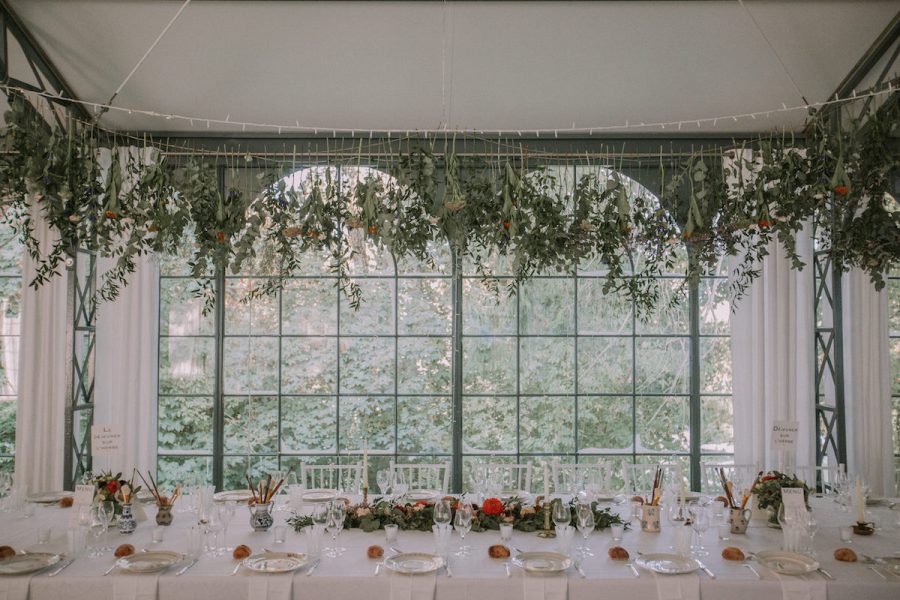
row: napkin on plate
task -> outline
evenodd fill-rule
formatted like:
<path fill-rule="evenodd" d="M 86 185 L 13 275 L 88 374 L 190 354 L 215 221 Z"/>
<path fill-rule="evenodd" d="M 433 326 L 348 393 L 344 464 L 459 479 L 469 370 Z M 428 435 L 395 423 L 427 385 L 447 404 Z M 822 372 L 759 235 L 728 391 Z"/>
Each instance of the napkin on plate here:
<path fill-rule="evenodd" d="M 158 594 L 158 575 L 151 575 L 122 574 L 113 576 L 113 600 L 157 600 Z"/>
<path fill-rule="evenodd" d="M 566 600 L 568 588 L 568 577 L 564 575 L 530 575 L 526 574 L 523 578 L 523 593 L 524 600 Z"/>
<path fill-rule="evenodd" d="M 807 579 L 806 576 L 794 576 L 777 574 L 773 570 L 773 573 L 780 582 L 782 589 L 782 596 L 783 600 L 826 600 L 826 584 L 824 580 L 818 579 Z"/>
<path fill-rule="evenodd" d="M 657 592 L 659 600 L 700 600 L 700 582 L 699 577 L 695 574 L 669 575 L 665 575 L 653 573 L 657 588 Z"/>
<path fill-rule="evenodd" d="M 390 600 L 433 600 L 435 596 L 436 578 L 435 574 L 407 575 L 396 573 L 390 573 Z"/>
<path fill-rule="evenodd" d="M 269 575 L 249 574 L 248 600 L 290 600 L 292 597 L 292 592 L 293 574 L 273 575 Z"/>
<path fill-rule="evenodd" d="M 0 600 L 27 600 L 29 595 L 30 582 L 31 578 L 30 576 L 18 577 L 0 577 Z"/>

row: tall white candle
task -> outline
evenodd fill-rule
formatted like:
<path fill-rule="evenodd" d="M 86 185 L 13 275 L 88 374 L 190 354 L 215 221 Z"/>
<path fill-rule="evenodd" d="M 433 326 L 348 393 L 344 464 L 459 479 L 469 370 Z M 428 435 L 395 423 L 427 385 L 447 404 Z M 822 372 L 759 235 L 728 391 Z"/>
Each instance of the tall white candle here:
<path fill-rule="evenodd" d="M 548 467 L 546 461 L 543 464 L 543 482 L 544 502 L 549 502 L 550 498 L 549 476 L 549 472 Z"/>
<path fill-rule="evenodd" d="M 861 484 L 859 477 L 857 477 L 855 484 L 855 502 L 857 510 L 857 521 L 861 523 L 865 522 L 864 507 L 864 503 Z"/>
<path fill-rule="evenodd" d="M 363 460 L 363 479 L 362 486 L 364 489 L 368 489 L 368 443 L 367 438 L 364 439 Z"/>
<path fill-rule="evenodd" d="M 682 477 L 680 488 L 680 506 L 683 512 L 685 506 L 686 498 L 686 491 L 684 481 Z"/>

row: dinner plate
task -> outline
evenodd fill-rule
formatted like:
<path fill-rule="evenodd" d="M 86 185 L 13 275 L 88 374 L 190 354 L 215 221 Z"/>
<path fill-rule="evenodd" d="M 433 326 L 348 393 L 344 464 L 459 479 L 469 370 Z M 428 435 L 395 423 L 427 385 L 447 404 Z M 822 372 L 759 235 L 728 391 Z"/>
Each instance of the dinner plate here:
<path fill-rule="evenodd" d="M 318 488 L 320 489 L 312 489 L 303 491 L 300 496 L 302 501 L 312 503 L 318 503 L 329 502 L 335 500 L 338 493 L 336 489 Z"/>
<path fill-rule="evenodd" d="M 512 562 L 527 572 L 538 574 L 548 574 L 564 572 L 571 567 L 572 563 L 571 559 L 565 555 L 553 552 L 522 552 L 512 558 Z"/>
<path fill-rule="evenodd" d="M 26 498 L 28 502 L 42 504 L 50 504 L 55 503 L 63 498 L 75 496 L 72 492 L 59 490 L 61 491 L 52 491 L 33 494 L 30 495 Z"/>
<path fill-rule="evenodd" d="M 384 560 L 384 566 L 389 569 L 398 573 L 412 575 L 433 573 L 444 566 L 444 559 L 437 555 L 426 553 L 401 553 L 392 556 Z"/>
<path fill-rule="evenodd" d="M 214 494 L 213 497 L 214 501 L 219 502 L 246 502 L 254 495 L 248 490 L 229 490 L 227 491 L 222 491 Z"/>
<path fill-rule="evenodd" d="M 440 491 L 428 489 L 414 489 L 407 492 L 405 496 L 410 502 L 427 501 L 433 500 L 442 495 Z"/>
<path fill-rule="evenodd" d="M 800 575 L 816 571 L 819 567 L 819 563 L 812 558 L 806 555 L 797 553 L 778 550 L 757 551 L 754 555 L 761 564 L 769 569 L 781 574 L 792 575 Z"/>
<path fill-rule="evenodd" d="M 22 575 L 36 572 L 58 563 L 62 560 L 61 556 L 57 554 L 36 552 L 15 555 L 0 561 L 0 575 Z"/>
<path fill-rule="evenodd" d="M 648 553 L 639 557 L 634 561 L 636 565 L 642 568 L 656 573 L 669 575 L 690 573 L 698 570 L 700 566 L 697 560 L 691 557 L 669 553 Z"/>
<path fill-rule="evenodd" d="M 118 559 L 115 564 L 117 568 L 125 572 L 140 573 L 152 573 L 162 571 L 183 560 L 186 556 L 176 552 L 160 550 L 161 551 L 141 552 Z"/>
<path fill-rule="evenodd" d="M 242 566 L 248 570 L 260 573 L 285 573 L 297 570 L 305 566 L 310 563 L 310 559 L 308 555 L 303 553 L 281 552 L 264 552 L 246 558 L 242 562 Z"/>

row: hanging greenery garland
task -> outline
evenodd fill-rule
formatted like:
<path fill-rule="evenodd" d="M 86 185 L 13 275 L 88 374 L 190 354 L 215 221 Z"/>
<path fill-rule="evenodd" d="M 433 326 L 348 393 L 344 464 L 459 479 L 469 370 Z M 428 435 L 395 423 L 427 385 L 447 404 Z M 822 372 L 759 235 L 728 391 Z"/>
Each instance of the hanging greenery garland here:
<path fill-rule="evenodd" d="M 433 248 L 447 243 L 495 287 L 490 257 L 507 256 L 513 272 L 509 292 L 536 273 L 571 273 L 587 260 L 605 265 L 605 291 L 626 293 L 642 316 L 660 301 L 659 276 L 676 268 L 687 246 L 686 283 L 712 272 L 724 254 L 739 257 L 731 288 L 736 299 L 744 294 L 776 239 L 798 269 L 804 265 L 794 246 L 798 231 L 816 219 L 819 250 L 827 251 L 836 269 L 861 268 L 879 289 L 887 272 L 900 261 L 900 206 L 890 194 L 890 173 L 900 167 L 897 144 L 900 104 L 892 99 L 846 118 L 841 128 L 821 115 L 812 116 L 802 140 L 766 135 L 753 144 L 729 151 L 727 162 L 717 153 L 697 152 L 674 166 L 660 158 L 658 193 L 643 192 L 615 170 L 589 169 L 565 187 L 551 165 L 487 156 L 457 156 L 451 144 L 438 154 L 433 145 L 407 149 L 383 161 L 389 178 L 364 170 L 360 145 L 355 181 L 336 176 L 338 162 L 310 171 L 302 186 L 288 184 L 284 163 L 258 172 L 258 195 L 219 186 L 216 167 L 197 156 L 172 166 L 149 140 L 141 152 L 124 151 L 95 128 L 70 119 L 64 128 L 49 125 L 23 96 L 13 93 L 1 139 L 6 149 L 0 168 L 3 220 L 12 225 L 39 266 L 32 287 L 46 283 L 81 247 L 118 260 L 97 289 L 101 299 L 114 299 L 143 253 L 174 253 L 187 244 L 193 249 L 189 267 L 208 308 L 214 301 L 212 281 L 218 268 L 239 273 L 261 246 L 270 249 L 284 278 L 300 272 L 305 253 L 327 253 L 340 286 L 354 307 L 363 299 L 348 269 L 355 250 L 352 240 L 362 238 L 399 256 L 434 262 Z M 33 206 L 40 210 L 59 238 L 49 247 L 41 247 L 34 234 Z M 274 278 L 249 292 L 253 297 L 279 289 L 282 280 Z M 104 148 L 110 164 L 100 163 Z"/>

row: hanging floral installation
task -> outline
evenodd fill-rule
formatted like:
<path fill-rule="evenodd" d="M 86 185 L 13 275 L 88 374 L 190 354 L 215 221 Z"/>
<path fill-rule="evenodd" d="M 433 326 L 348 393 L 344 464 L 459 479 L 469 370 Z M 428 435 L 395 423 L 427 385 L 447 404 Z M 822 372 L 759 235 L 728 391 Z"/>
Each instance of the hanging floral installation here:
<path fill-rule="evenodd" d="M 827 251 L 836 269 L 863 269 L 878 289 L 900 258 L 900 206 L 891 193 L 891 173 L 900 167 L 897 145 L 900 102 L 846 103 L 828 119 L 821 112 L 810 117 L 803 138 L 772 134 L 731 150 L 701 150 L 676 162 L 659 157 L 659 189 L 641 193 L 614 169 L 585 169 L 571 185 L 563 185 L 553 166 L 525 157 L 474 156 L 454 154 L 452 141 L 412 143 L 377 163 L 390 177 L 369 173 L 350 184 L 335 175 L 335 167 L 367 164 L 362 143 L 355 159 L 334 159 L 322 169 L 311 169 L 303 186 L 289 184 L 292 162 L 272 164 L 247 156 L 257 167 L 257 194 L 220 184 L 213 156 L 198 155 L 170 165 L 165 152 L 119 152 L 116 136 L 71 119 L 64 128 L 49 124 L 22 95 L 13 94 L 0 138 L 5 150 L 0 167 L 3 219 L 13 226 L 40 267 L 31 285 L 37 287 L 61 272 L 80 247 L 118 260 L 97 288 L 100 299 L 113 299 L 135 269 L 135 260 L 146 253 L 174 253 L 186 246 L 193 248 L 189 264 L 200 294 L 212 306 L 212 276 L 219 268 L 238 274 L 262 246 L 278 259 L 278 272 L 286 278 L 299 272 L 306 252 L 327 253 L 339 285 L 355 307 L 363 298 L 347 267 L 355 251 L 350 239 L 356 235 L 395 254 L 432 262 L 432 248 L 445 243 L 472 262 L 486 281 L 493 281 L 490 256 L 506 256 L 513 268 L 509 292 L 536 273 L 570 273 L 586 261 L 604 264 L 607 292 L 625 293 L 644 315 L 660 301 L 659 276 L 680 266 L 687 247 L 686 283 L 712 272 L 724 254 L 738 257 L 731 288 L 735 299 L 742 297 L 776 239 L 798 269 L 804 266 L 794 246 L 798 231 L 815 219 L 818 249 Z M 40 245 L 34 235 L 34 205 L 59 235 L 50 247 Z M 249 292 L 253 296 L 278 290 L 280 279 L 274 278 Z M 611 154 L 605 164 L 620 166 L 623 159 Z M 146 147 L 164 148 L 147 139 Z M 110 160 L 100 164 L 104 148 Z"/>

